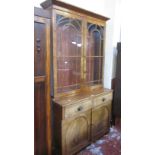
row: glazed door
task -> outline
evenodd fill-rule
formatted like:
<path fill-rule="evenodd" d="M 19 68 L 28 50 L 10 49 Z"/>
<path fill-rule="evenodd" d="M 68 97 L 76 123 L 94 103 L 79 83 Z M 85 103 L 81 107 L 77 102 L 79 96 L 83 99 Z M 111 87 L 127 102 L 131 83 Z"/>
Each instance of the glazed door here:
<path fill-rule="evenodd" d="M 50 119 L 51 115 L 50 110 L 50 46 L 49 42 L 50 38 L 50 20 L 42 17 L 34 16 L 34 147 L 35 155 L 51 155 L 51 123 Z"/>
<path fill-rule="evenodd" d="M 85 72 L 84 70 L 85 76 L 85 82 L 87 86 L 101 85 L 103 81 L 103 64 L 104 56 L 103 52 L 104 48 L 104 28 L 103 24 L 102 26 L 96 22 L 96 23 L 92 21 L 88 21 L 87 23 L 86 21 L 86 38 L 85 36 L 86 41 L 85 54 L 84 52 L 85 58 Z"/>
<path fill-rule="evenodd" d="M 54 25 L 53 30 L 54 34 L 54 45 L 53 43 L 54 48 L 53 57 L 54 55 L 54 60 L 55 68 L 54 66 L 55 80 L 55 84 L 54 82 L 55 89 L 54 89 L 56 94 L 65 93 L 70 91 L 74 91 L 80 88 L 81 76 L 81 69 L 82 43 L 82 21 L 79 16 L 74 15 L 70 14 L 66 14 L 63 12 L 57 10 L 53 13 L 54 17 Z"/>
<path fill-rule="evenodd" d="M 91 111 L 88 111 L 84 113 L 76 117 L 76 118 L 65 120 L 61 123 L 63 123 L 62 128 L 62 155 L 72 155 L 74 154 L 81 149 L 86 146 L 90 143 L 90 129 L 91 115 Z"/>
<path fill-rule="evenodd" d="M 108 132 L 110 126 L 111 112 L 111 101 L 108 101 L 106 105 L 98 106 L 100 107 L 95 107 L 92 111 L 92 139 L 93 141 L 96 140 L 101 137 L 106 133 Z"/>

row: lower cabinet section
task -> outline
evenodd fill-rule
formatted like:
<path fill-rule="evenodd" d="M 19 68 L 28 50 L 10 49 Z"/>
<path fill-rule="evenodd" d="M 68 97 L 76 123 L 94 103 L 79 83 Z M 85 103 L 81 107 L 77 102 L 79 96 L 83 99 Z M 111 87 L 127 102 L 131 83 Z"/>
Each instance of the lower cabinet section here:
<path fill-rule="evenodd" d="M 61 101 L 63 100 L 55 100 L 54 103 L 54 132 L 55 148 L 56 152 L 53 154 L 58 155 L 73 155 L 80 151 L 82 149 L 87 146 L 92 142 L 98 139 L 103 136 L 109 131 L 111 115 L 112 92 L 110 90 L 110 92 L 97 95 L 90 95 L 90 97 L 84 98 L 80 100 L 75 101 L 70 99 L 68 103 L 68 99 Z M 104 96 L 104 101 L 103 99 Z"/>

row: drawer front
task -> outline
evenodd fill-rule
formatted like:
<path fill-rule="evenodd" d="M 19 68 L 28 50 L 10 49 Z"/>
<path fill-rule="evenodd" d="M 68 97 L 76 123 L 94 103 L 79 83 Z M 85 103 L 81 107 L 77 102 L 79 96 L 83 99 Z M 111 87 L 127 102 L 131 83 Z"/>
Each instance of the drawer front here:
<path fill-rule="evenodd" d="M 112 93 L 111 93 L 104 95 L 102 94 L 95 97 L 94 98 L 93 106 L 99 106 L 97 105 L 107 104 L 107 101 L 112 101 Z"/>
<path fill-rule="evenodd" d="M 70 105 L 66 107 L 65 106 L 64 114 L 64 118 L 68 118 L 76 115 L 80 113 L 88 110 L 91 109 L 92 105 L 92 101 L 90 100 L 86 100 L 88 101 L 84 101 L 76 103 L 72 105 Z"/>

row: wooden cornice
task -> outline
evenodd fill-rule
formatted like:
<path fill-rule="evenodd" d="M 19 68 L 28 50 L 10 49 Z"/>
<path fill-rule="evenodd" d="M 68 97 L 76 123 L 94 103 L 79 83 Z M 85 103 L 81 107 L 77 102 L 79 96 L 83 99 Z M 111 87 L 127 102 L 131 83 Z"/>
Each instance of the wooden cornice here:
<path fill-rule="evenodd" d="M 100 19 L 105 21 L 109 20 L 109 18 L 98 14 L 92 12 L 78 7 L 72 5 L 67 3 L 56 0 L 46 0 L 45 2 L 41 3 L 41 6 L 45 9 L 49 8 L 53 5 L 55 5 L 69 9 L 74 11 L 79 12 L 86 15 Z"/>

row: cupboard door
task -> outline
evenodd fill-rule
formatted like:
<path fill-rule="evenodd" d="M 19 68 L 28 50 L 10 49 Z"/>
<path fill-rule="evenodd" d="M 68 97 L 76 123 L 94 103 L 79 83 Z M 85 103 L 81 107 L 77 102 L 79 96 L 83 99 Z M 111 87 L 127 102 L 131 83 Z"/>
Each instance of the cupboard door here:
<path fill-rule="evenodd" d="M 51 155 L 51 120 L 50 103 L 50 42 L 49 44 L 50 36 L 50 20 L 42 17 L 35 16 L 34 19 L 34 147 L 35 155 Z"/>
<path fill-rule="evenodd" d="M 103 60 L 104 56 L 103 53 L 103 49 L 104 31 L 104 27 L 96 24 L 90 23 L 88 21 L 87 25 L 86 38 L 87 43 L 86 48 L 86 52 L 85 54 L 86 58 L 85 62 L 86 60 L 85 66 L 86 64 L 86 70 L 85 74 L 86 84 L 90 86 L 92 86 L 98 84 L 102 84 L 103 75 Z"/>
<path fill-rule="evenodd" d="M 58 93 L 64 93 L 69 91 L 76 90 L 80 88 L 81 72 L 81 65 L 82 45 L 82 21 L 72 15 L 68 16 L 57 13 L 55 15 L 55 19 L 54 36 L 55 40 L 54 45 L 54 52 L 55 70 L 55 92 Z"/>
<path fill-rule="evenodd" d="M 82 114 L 77 116 L 76 118 L 65 120 L 62 123 L 62 154 L 65 155 L 70 155 L 74 154 L 81 149 L 86 146 L 90 143 L 90 126 L 91 116 L 91 112 L 90 110 Z"/>
<path fill-rule="evenodd" d="M 92 111 L 92 140 L 96 140 L 101 137 L 106 133 L 109 131 L 110 124 L 111 114 L 111 101 L 108 101 L 106 105 L 95 107 Z"/>

